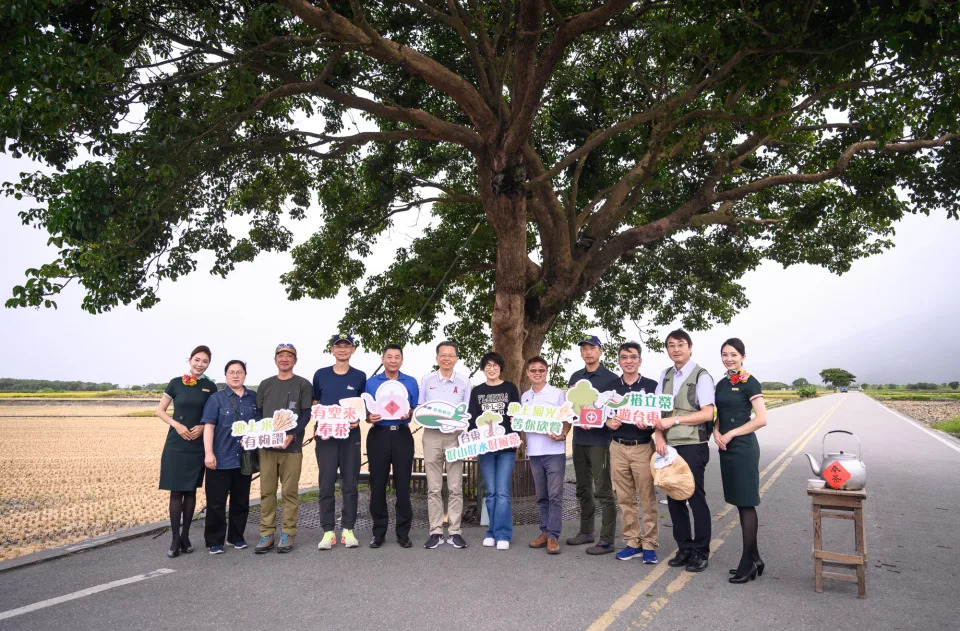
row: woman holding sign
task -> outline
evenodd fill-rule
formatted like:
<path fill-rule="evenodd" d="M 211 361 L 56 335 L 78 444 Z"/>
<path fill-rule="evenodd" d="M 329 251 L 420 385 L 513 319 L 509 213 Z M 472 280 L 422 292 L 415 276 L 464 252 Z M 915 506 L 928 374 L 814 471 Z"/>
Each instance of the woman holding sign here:
<path fill-rule="evenodd" d="M 512 473 L 516 456 L 516 449 L 510 448 L 478 455 L 478 463 L 484 483 L 486 507 L 489 519 L 489 526 L 482 545 L 488 547 L 496 546 L 499 551 L 509 549 L 513 528 L 511 494 Z M 506 363 L 501 355 L 495 352 L 489 352 L 481 358 L 480 366 L 486 378 L 485 383 L 471 389 L 468 411 L 471 415 L 470 430 L 478 429 L 484 437 L 514 433 L 506 413 L 510 402 L 520 402 L 519 392 L 515 384 L 503 380 L 500 375 Z"/>
<path fill-rule="evenodd" d="M 196 505 L 196 489 L 202 484 L 204 472 L 201 414 L 207 400 L 217 389 L 216 384 L 203 375 L 212 359 L 209 347 L 202 345 L 195 348 L 189 356 L 189 372 L 170 381 L 154 414 L 170 426 L 164 446 L 161 459 L 159 489 L 170 491 L 169 511 L 171 523 L 172 541 L 166 556 L 173 558 L 180 554 L 194 552 L 188 536 Z M 167 412 L 171 403 L 175 406 L 172 415 Z"/>
<path fill-rule="evenodd" d="M 746 348 L 739 338 L 730 338 L 721 346 L 721 358 L 727 372 L 725 378 L 719 380 L 716 387 L 716 401 L 718 422 L 714 429 L 714 439 L 719 448 L 720 463 L 725 501 L 738 507 L 742 532 L 743 550 L 740 562 L 729 581 L 733 583 L 745 583 L 763 574 L 764 564 L 758 553 L 757 540 L 758 521 L 756 507 L 760 503 L 759 488 L 759 447 L 755 431 L 766 425 L 767 417 L 760 382 L 742 368 Z"/>
<path fill-rule="evenodd" d="M 239 421 L 256 420 L 256 393 L 245 388 L 246 364 L 239 360 L 231 360 L 225 367 L 227 388 L 214 394 L 207 402 L 203 410 L 205 462 L 207 478 L 206 487 L 207 514 L 204 533 L 206 545 L 210 554 L 222 554 L 224 549 L 224 541 L 238 549 L 247 548 L 244 535 L 249 509 L 249 498 L 252 475 L 242 473 L 240 457 L 242 450 L 239 439 L 233 435 L 233 424 Z M 230 504 L 229 523 L 227 523 L 226 510 L 228 495 Z"/>

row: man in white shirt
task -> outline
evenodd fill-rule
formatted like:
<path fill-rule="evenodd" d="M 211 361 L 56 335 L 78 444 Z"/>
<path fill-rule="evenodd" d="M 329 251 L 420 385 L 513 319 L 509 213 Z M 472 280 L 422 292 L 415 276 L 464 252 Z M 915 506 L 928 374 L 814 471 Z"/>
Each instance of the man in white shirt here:
<path fill-rule="evenodd" d="M 445 462 L 445 449 L 459 446 L 458 435 L 463 432 L 442 433 L 439 429 L 424 428 L 422 439 L 423 452 L 428 492 L 428 512 L 430 527 L 430 535 L 423 547 L 431 550 L 444 542 L 443 532 L 444 510 L 442 492 L 444 464 L 446 464 L 448 495 L 447 517 L 449 521 L 447 542 L 457 548 L 464 548 L 468 546 L 462 536 L 461 523 L 463 503 L 462 488 L 463 461 Z M 468 404 L 471 388 L 469 380 L 453 371 L 458 360 L 457 345 L 449 340 L 438 343 L 436 350 L 438 370 L 425 375 L 420 381 L 418 405 L 436 399 L 455 404 Z"/>
<path fill-rule="evenodd" d="M 527 451 L 535 483 L 540 521 L 540 536 L 528 545 L 533 548 L 545 548 L 548 554 L 560 554 L 559 540 L 562 524 L 563 490 L 566 461 L 566 438 L 571 428 L 571 424 L 564 422 L 561 434 L 526 433 Z M 521 395 L 521 403 L 533 403 L 560 407 L 567 401 L 563 391 L 547 383 L 548 363 L 540 356 L 529 359 L 526 363 L 526 372 L 532 388 Z"/>

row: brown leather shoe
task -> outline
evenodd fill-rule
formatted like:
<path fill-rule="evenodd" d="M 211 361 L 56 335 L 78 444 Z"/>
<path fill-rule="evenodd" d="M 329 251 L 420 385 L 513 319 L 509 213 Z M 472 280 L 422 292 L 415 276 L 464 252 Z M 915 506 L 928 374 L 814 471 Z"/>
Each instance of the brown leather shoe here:
<path fill-rule="evenodd" d="M 546 550 L 548 554 L 554 554 L 552 555 L 560 554 L 560 549 L 558 539 L 553 537 L 547 539 Z"/>
<path fill-rule="evenodd" d="M 541 532 L 538 538 L 532 541 L 527 545 L 532 548 L 543 548 L 547 546 L 548 542 L 548 538 L 545 532 Z"/>

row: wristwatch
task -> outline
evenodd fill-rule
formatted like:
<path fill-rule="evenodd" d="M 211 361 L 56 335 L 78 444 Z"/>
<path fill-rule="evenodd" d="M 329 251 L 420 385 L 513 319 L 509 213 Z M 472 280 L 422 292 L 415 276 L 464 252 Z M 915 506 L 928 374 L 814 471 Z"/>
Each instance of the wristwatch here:
<path fill-rule="evenodd" d="M 674 417 L 675 419 L 674 426 L 679 425 L 680 421 L 679 422 L 679 417 Z"/>

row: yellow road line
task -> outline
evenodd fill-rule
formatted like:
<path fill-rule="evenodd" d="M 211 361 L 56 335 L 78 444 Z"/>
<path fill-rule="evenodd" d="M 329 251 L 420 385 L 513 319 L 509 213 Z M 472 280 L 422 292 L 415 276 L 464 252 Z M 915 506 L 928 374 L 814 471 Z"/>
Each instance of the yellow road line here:
<path fill-rule="evenodd" d="M 587 628 L 587 631 L 604 631 L 643 594 L 647 593 L 651 586 L 671 568 L 665 563 L 657 565 L 654 569 L 619 598 Z M 780 466 L 766 481 L 760 490 L 761 497 L 765 493 L 795 457 L 819 431 L 830 417 L 846 400 L 841 398 L 774 459 L 760 474 L 761 478 L 782 460 Z M 641 613 L 633 625 L 641 628 L 645 627 L 652 621 L 654 616 L 669 603 L 669 599 L 662 596 L 651 602 Z M 668 594 L 673 594 L 685 587 L 697 574 L 687 572 L 683 572 L 668 585 L 666 589 Z M 721 537 L 711 540 L 710 548 L 713 553 L 724 543 L 725 539 L 732 531 L 739 520 L 732 520 L 722 530 Z M 715 517 L 714 521 L 721 521 L 733 507 L 729 505 Z"/>

